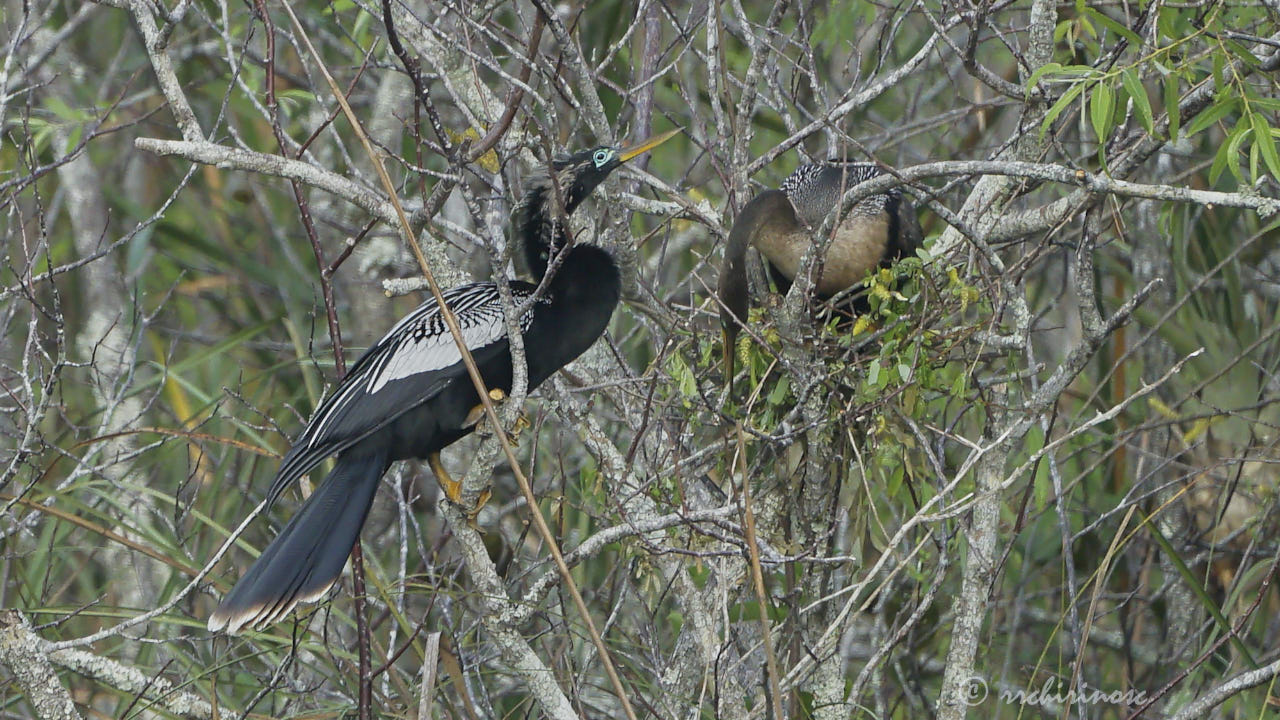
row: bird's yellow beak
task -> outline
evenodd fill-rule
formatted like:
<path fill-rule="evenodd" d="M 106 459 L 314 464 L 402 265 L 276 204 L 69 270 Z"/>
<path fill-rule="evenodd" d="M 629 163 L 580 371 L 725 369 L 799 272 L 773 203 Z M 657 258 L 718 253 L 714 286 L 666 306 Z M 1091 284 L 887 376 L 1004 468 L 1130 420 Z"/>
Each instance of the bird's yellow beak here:
<path fill-rule="evenodd" d="M 643 141 L 628 147 L 621 150 L 618 157 L 620 162 L 625 162 L 654 148 L 683 131 L 683 127 L 679 127 L 661 134 L 653 136 Z"/>

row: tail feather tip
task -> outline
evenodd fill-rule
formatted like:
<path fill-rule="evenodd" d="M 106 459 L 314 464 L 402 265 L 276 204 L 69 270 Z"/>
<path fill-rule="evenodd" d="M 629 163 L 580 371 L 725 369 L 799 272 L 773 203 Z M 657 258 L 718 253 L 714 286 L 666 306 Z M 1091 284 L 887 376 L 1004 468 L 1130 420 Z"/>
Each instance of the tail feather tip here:
<path fill-rule="evenodd" d="M 262 608 L 251 608 L 246 611 L 238 611 L 221 606 L 209 616 L 207 623 L 207 629 L 211 632 L 217 633 L 221 632 L 233 636 L 239 634 L 240 630 L 247 625 L 253 626 Z"/>

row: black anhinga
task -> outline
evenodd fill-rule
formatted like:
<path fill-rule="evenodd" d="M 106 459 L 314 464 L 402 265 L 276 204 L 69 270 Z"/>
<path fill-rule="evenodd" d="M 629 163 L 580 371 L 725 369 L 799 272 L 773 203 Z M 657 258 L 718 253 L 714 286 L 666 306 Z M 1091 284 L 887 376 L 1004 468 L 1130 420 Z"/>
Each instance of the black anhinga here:
<path fill-rule="evenodd" d="M 480 400 L 434 298 L 407 315 L 358 359 L 333 393 L 323 401 L 282 462 L 269 493 L 269 501 L 326 458 L 337 454 L 337 464 L 207 620 L 209 630 L 236 633 L 244 626 L 261 627 L 281 619 L 299 603 L 318 600 L 338 578 L 362 528 L 381 476 L 397 460 L 425 457 L 446 494 L 457 503 L 460 489 L 439 464 L 439 451 L 475 430 Z M 534 178 L 518 210 L 515 226 L 531 273 L 541 282 L 551 262 L 559 263 L 542 295 L 520 319 L 530 391 L 589 348 L 603 333 L 620 297 L 620 273 L 612 256 L 601 247 L 574 244 L 563 221 L 615 168 L 672 137 L 678 130 L 656 136 L 629 148 L 600 147 L 552 161 L 548 173 Z M 498 399 L 512 390 L 512 363 L 500 297 L 495 282 L 479 282 L 449 289 L 443 293 L 490 394 Z M 509 285 L 517 305 L 535 295 L 537 284 L 513 280 Z"/>
<path fill-rule="evenodd" d="M 726 381 L 731 385 L 734 372 L 734 346 L 741 322 L 746 320 L 749 304 L 746 265 L 747 248 L 754 245 L 763 255 L 773 280 L 784 293 L 790 286 L 813 239 L 813 234 L 840 204 L 844 192 L 883 173 L 875 163 L 831 161 L 824 164 L 801 165 L 776 189 L 763 190 L 741 209 L 731 229 L 721 267 L 717 293 L 721 302 L 720 313 L 724 336 Z M 859 201 L 839 223 L 823 257 L 821 273 L 813 285 L 818 297 L 830 298 L 861 283 L 869 270 L 886 265 L 920 247 L 923 235 L 911 201 L 896 189 Z"/>

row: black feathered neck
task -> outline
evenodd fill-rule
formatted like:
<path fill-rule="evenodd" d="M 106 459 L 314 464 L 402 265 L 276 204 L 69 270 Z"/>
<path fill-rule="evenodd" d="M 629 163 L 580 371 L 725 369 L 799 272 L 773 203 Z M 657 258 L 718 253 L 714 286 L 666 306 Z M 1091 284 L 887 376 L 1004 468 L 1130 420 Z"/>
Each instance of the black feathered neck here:
<path fill-rule="evenodd" d="M 546 169 L 530 178 L 527 191 L 517 210 L 516 228 L 529 272 L 537 282 L 544 276 L 552 257 L 570 242 L 567 218 L 621 163 L 614 148 L 602 147 L 583 151 L 553 160 Z M 607 158 L 597 164 L 601 157 Z"/>
<path fill-rule="evenodd" d="M 547 286 L 548 304 L 535 317 L 526 339 L 526 347 L 539 347 L 538 351 L 527 354 L 530 388 L 535 386 L 590 347 L 604 331 L 620 297 L 620 273 L 613 255 L 603 248 L 587 244 L 572 245 L 567 218 L 618 164 L 616 149 L 596 148 L 553 161 L 548 170 L 529 179 L 527 192 L 519 207 L 515 225 L 528 269 L 535 283 L 540 283 L 560 253 L 557 267 Z"/>

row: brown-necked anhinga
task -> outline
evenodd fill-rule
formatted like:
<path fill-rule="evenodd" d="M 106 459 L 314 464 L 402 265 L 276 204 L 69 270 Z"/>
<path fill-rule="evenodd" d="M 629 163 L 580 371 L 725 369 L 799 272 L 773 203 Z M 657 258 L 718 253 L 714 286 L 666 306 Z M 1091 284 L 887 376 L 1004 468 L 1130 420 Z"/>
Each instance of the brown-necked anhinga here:
<path fill-rule="evenodd" d="M 314 601 L 324 595 L 338 578 L 362 528 L 380 479 L 394 461 L 425 457 L 446 494 L 457 503 L 460 489 L 439 464 L 439 451 L 475 430 L 481 402 L 434 298 L 404 317 L 360 358 L 320 406 L 284 458 L 269 492 L 269 502 L 324 459 L 337 455 L 335 467 L 229 593 L 208 620 L 209 630 L 235 633 L 244 626 L 261 627 L 281 619 L 300 602 Z M 552 161 L 547 173 L 533 179 L 516 213 L 515 231 L 535 282 L 510 281 L 509 287 L 517 305 L 533 297 L 551 265 L 556 267 L 545 288 L 520 319 L 530 391 L 589 348 L 602 335 L 620 298 L 620 273 L 613 256 L 603 248 L 574 243 L 564 220 L 602 181 L 625 162 L 669 139 L 675 130 L 626 148 L 602 146 Z M 480 281 L 443 292 L 487 388 L 495 395 L 511 392 L 513 367 L 498 285 Z"/>
<path fill-rule="evenodd" d="M 814 241 L 814 235 L 830 213 L 838 209 L 845 191 L 884 172 L 875 163 L 830 161 L 823 164 L 803 164 L 786 179 L 778 190 L 765 189 L 742 207 L 730 231 L 718 283 L 721 322 L 724 335 L 726 381 L 732 386 L 736 337 L 748 313 L 750 299 L 747 279 L 746 258 L 748 246 L 757 248 L 765 258 L 770 275 L 780 291 L 786 292 L 800 268 L 804 255 Z M 860 284 L 870 270 L 887 265 L 919 247 L 923 237 L 912 203 L 897 188 L 857 202 L 839 223 L 822 259 L 821 270 L 812 287 L 820 298 L 830 298 Z"/>

